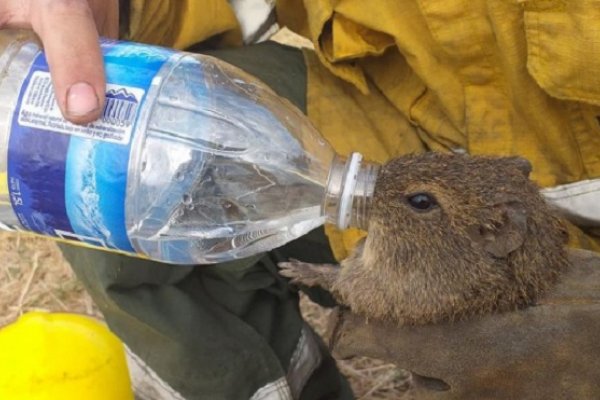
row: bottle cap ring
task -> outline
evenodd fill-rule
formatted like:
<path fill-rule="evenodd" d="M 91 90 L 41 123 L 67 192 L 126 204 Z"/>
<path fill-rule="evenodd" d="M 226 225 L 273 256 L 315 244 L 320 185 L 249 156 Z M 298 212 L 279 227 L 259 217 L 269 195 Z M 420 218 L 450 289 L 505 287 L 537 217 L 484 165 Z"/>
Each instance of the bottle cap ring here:
<path fill-rule="evenodd" d="M 352 203 L 353 201 L 355 188 L 357 183 L 358 172 L 360 167 L 363 156 L 359 153 L 354 151 L 351 155 L 347 164 L 346 173 L 344 177 L 343 187 L 340 202 L 337 227 L 341 229 L 345 229 L 349 226 L 351 218 Z"/>

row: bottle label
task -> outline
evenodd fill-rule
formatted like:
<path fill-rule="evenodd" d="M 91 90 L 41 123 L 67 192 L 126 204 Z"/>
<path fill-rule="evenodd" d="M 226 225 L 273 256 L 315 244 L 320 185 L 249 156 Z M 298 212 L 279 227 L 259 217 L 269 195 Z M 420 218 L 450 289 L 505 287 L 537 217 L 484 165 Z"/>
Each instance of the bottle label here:
<path fill-rule="evenodd" d="M 112 84 L 107 84 L 106 101 L 101 119 L 84 126 L 72 124 L 64 119 L 56 101 L 52 85 L 50 73 L 38 70 L 32 74 L 21 100 L 18 121 L 20 126 L 52 131 L 87 138 L 128 145 L 130 140 L 140 102 L 145 93 L 143 89 Z"/>
<path fill-rule="evenodd" d="M 7 179 L 12 207 L 23 228 L 40 234 L 62 238 L 88 245 L 130 252 L 134 251 L 127 235 L 125 220 L 125 199 L 129 158 L 136 125 L 142 122 L 140 118 L 146 99 L 159 70 L 174 53 L 172 50 L 132 43 L 104 40 L 101 45 L 103 51 L 107 81 L 106 102 L 100 119 L 84 126 L 72 124 L 63 118 L 54 96 L 48 66 L 43 52 L 36 57 L 23 83 L 13 117 L 8 148 Z"/>

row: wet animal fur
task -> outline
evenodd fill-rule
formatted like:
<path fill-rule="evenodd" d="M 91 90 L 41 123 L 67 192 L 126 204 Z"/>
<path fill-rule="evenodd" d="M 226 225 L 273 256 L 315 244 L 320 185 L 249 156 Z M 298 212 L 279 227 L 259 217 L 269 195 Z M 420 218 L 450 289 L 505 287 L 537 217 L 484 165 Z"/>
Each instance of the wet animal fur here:
<path fill-rule="evenodd" d="M 421 324 L 458 319 L 473 315 L 517 309 L 533 304 L 545 291 L 556 283 L 559 276 L 569 266 L 565 246 L 567 235 L 561 222 L 542 198 L 536 185 L 528 179 L 531 167 L 526 160 L 519 158 L 480 157 L 428 153 L 397 158 L 383 166 L 376 183 L 366 240 L 339 267 L 331 265 L 316 265 L 299 262 L 281 263 L 282 275 L 293 278 L 293 282 L 323 287 L 331 291 L 335 298 L 354 312 L 369 318 L 391 321 L 400 324 Z M 407 198 L 418 193 L 433 195 L 438 205 L 424 212 L 411 207 Z"/>

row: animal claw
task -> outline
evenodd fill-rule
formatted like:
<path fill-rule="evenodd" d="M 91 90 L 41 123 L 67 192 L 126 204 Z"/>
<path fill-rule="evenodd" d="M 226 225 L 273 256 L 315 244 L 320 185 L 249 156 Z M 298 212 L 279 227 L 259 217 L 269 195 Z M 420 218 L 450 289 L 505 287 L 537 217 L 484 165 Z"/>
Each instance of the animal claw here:
<path fill-rule="evenodd" d="M 292 278 L 296 276 L 295 273 L 295 271 L 286 267 L 283 267 L 279 272 L 280 275 L 288 278 Z"/>

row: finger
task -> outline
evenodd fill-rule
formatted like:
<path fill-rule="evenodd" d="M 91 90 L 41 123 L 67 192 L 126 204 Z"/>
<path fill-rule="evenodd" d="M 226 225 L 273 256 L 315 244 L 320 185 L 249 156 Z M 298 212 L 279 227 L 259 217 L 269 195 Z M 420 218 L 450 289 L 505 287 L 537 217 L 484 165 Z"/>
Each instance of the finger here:
<path fill-rule="evenodd" d="M 30 14 L 32 28 L 40 37 L 43 43 L 54 86 L 58 104 L 66 119 L 76 123 L 85 123 L 90 122 L 98 118 L 104 103 L 105 81 L 102 56 L 99 44 L 99 37 L 92 12 L 85 0 L 40 0 L 35 2 L 36 7 L 31 7 Z"/>

